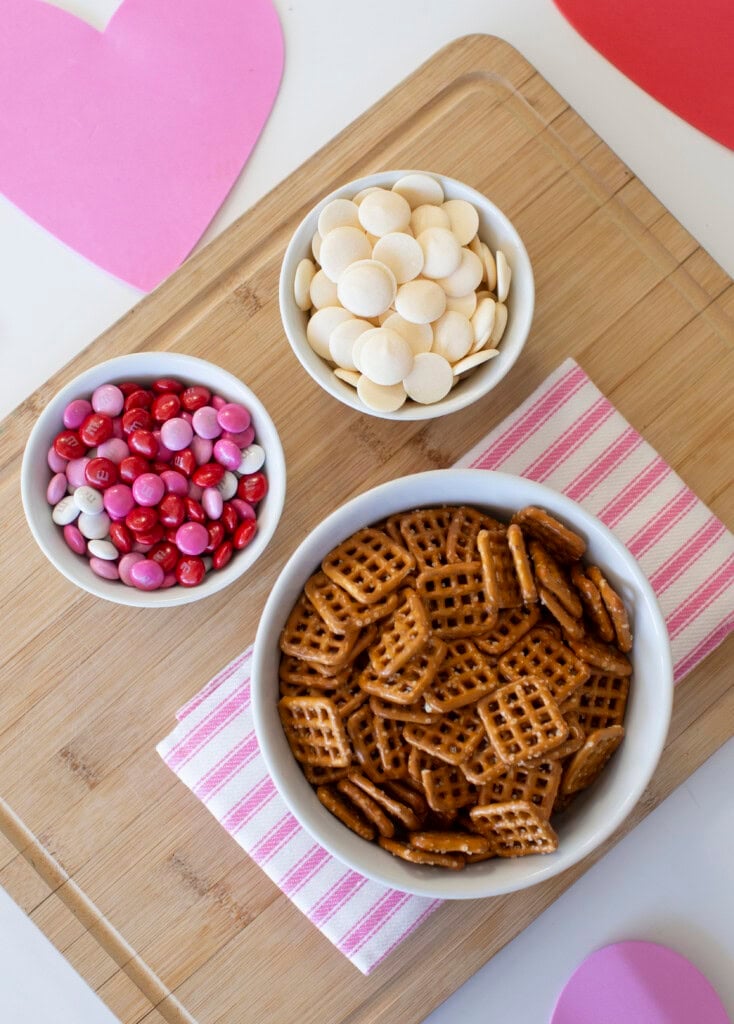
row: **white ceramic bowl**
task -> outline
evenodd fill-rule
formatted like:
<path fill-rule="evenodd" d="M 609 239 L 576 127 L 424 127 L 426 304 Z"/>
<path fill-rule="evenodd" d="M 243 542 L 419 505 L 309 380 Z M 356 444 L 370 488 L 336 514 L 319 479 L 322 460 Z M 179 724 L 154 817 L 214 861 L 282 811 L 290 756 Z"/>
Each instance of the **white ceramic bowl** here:
<path fill-rule="evenodd" d="M 124 605 L 153 608 L 177 606 L 199 600 L 221 590 L 243 575 L 265 549 L 277 527 L 285 497 L 286 475 L 283 449 L 274 423 L 260 400 L 243 382 L 222 368 L 203 360 L 183 354 L 167 352 L 143 352 L 119 357 L 97 365 L 77 376 L 51 400 L 39 417 L 28 439 L 21 469 L 21 494 L 26 518 L 39 547 L 58 570 L 73 583 L 94 595 Z M 61 529 L 53 523 L 46 499 L 46 488 L 51 475 L 47 462 L 47 454 L 54 437 L 63 428 L 62 415 L 65 407 L 73 398 L 89 398 L 96 387 L 104 383 L 132 380 L 147 384 L 160 377 L 173 377 L 187 384 L 201 384 L 230 401 L 242 403 L 250 411 L 257 440 L 266 451 L 265 471 L 268 477 L 269 491 L 257 510 L 258 531 L 250 545 L 235 554 L 227 566 L 216 572 L 209 572 L 198 587 L 175 586 L 164 590 L 144 592 L 115 581 L 104 580 L 94 574 L 85 558 L 72 552 L 65 543 Z"/>
<path fill-rule="evenodd" d="M 361 412 L 382 418 L 398 420 L 419 420 L 436 418 L 462 409 L 488 393 L 505 377 L 519 356 L 527 338 L 533 317 L 535 292 L 532 269 L 528 254 L 516 229 L 504 213 L 482 194 L 462 182 L 438 173 L 395 170 L 368 175 L 343 185 L 326 196 L 310 211 L 297 228 L 286 250 L 281 269 L 279 296 L 282 322 L 292 349 L 306 371 L 327 392 L 345 404 Z M 480 366 L 469 374 L 442 400 L 431 405 L 421 405 L 409 400 L 395 413 L 379 413 L 366 407 L 358 398 L 356 389 L 335 377 L 330 366 L 313 351 L 306 338 L 307 315 L 297 306 L 294 296 L 294 279 L 297 266 L 304 257 L 312 258 L 311 243 L 322 208 L 336 198 L 350 198 L 362 189 L 372 186 L 390 187 L 402 176 L 411 173 L 428 173 L 442 184 L 446 199 L 465 199 L 475 206 L 479 214 L 479 236 L 494 251 L 503 249 L 513 272 L 508 300 L 508 323 L 500 345 L 500 355 Z"/>
<path fill-rule="evenodd" d="M 353 869 L 374 880 L 397 889 L 433 897 L 462 899 L 491 896 L 528 887 L 567 869 L 595 849 L 620 825 L 636 804 L 655 770 L 667 734 L 672 704 L 672 673 L 669 643 L 664 622 L 652 590 L 633 557 L 605 526 L 568 498 L 532 481 L 500 473 L 464 469 L 431 471 L 394 480 L 358 496 L 329 516 L 306 538 L 287 563 L 270 594 L 257 631 L 253 663 L 253 703 L 256 732 L 269 771 L 290 810 L 321 845 Z M 635 638 L 632 656 L 634 675 L 625 722 L 626 738 L 596 785 L 578 797 L 558 823 L 559 847 L 553 854 L 484 861 L 456 872 L 406 863 L 352 833 L 320 804 L 290 750 L 277 714 L 278 689 L 279 633 L 307 578 L 334 546 L 360 528 L 401 510 L 439 504 L 469 504 L 506 516 L 528 504 L 540 506 L 557 515 L 588 541 L 587 559 L 599 566 L 622 596 L 629 611 Z"/>

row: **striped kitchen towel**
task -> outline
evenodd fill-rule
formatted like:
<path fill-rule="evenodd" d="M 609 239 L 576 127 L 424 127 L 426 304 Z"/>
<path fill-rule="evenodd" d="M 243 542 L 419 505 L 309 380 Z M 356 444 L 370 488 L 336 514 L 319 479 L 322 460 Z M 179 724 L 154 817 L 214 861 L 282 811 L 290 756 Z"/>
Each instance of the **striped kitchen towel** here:
<path fill-rule="evenodd" d="M 556 370 L 535 393 L 459 462 L 459 466 L 500 470 L 541 481 L 573 498 L 610 527 L 639 561 L 658 596 L 670 633 L 676 682 L 681 679 L 734 629 L 734 537 L 615 409 L 571 359 Z M 157 747 L 162 758 L 292 901 L 364 973 L 369 973 L 441 903 L 385 888 L 346 868 L 314 842 L 288 811 L 267 774 L 255 738 L 250 707 L 250 647 L 178 712 L 179 726 Z"/>

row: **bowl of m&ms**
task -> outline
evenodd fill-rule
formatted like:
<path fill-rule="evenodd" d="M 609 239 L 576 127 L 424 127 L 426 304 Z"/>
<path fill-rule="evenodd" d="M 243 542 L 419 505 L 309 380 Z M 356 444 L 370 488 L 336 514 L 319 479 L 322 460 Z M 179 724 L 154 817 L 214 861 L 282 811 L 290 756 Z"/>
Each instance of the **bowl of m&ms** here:
<path fill-rule="evenodd" d="M 41 550 L 67 579 L 92 594 L 120 604 L 147 607 L 166 607 L 188 603 L 215 593 L 239 578 L 263 552 L 277 527 L 285 497 L 285 459 L 277 431 L 261 400 L 240 380 L 223 369 L 201 359 L 177 353 L 148 352 L 119 357 L 89 369 L 73 380 L 48 403 L 30 434 L 22 463 L 21 490 L 26 519 Z"/>
<path fill-rule="evenodd" d="M 507 216 L 484 195 L 461 181 L 433 172 L 402 170 L 376 173 L 345 184 L 324 197 L 302 220 L 286 249 L 280 276 L 280 311 L 291 348 L 307 372 L 329 394 L 361 413 L 397 420 L 432 419 L 464 408 L 486 395 L 503 379 L 519 356 L 528 337 L 534 310 L 534 281 L 530 260 L 519 234 Z"/>

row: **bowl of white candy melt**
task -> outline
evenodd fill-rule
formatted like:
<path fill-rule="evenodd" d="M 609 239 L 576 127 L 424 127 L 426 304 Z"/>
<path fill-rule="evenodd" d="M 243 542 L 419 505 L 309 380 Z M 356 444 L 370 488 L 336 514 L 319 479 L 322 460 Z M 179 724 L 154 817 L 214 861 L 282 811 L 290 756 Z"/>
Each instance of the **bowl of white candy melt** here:
<path fill-rule="evenodd" d="M 520 354 L 529 333 L 534 307 L 534 279 L 528 254 L 513 224 L 489 199 L 466 184 L 441 174 L 418 171 L 387 171 L 356 179 L 324 197 L 299 224 L 284 255 L 280 281 L 280 310 L 286 334 L 297 357 L 312 378 L 337 399 L 359 411 L 384 418 L 410 420 L 429 419 L 462 409 L 488 393 L 508 372 Z"/>

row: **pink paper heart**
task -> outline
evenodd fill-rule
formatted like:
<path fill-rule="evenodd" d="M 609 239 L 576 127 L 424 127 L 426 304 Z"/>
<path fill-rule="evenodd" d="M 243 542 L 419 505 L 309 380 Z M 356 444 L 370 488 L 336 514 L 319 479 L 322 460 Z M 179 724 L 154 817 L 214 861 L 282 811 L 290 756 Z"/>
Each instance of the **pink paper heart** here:
<path fill-rule="evenodd" d="M 279 21 L 269 0 L 124 0 L 102 33 L 68 13 L 39 0 L 0 0 L 0 191 L 45 228 L 99 266 L 142 289 L 149 290 L 174 270 L 192 249 L 230 189 L 252 149 L 273 104 L 282 72 L 283 46 Z"/>
<path fill-rule="evenodd" d="M 702 973 L 685 957 L 663 945 L 641 941 L 626 941 L 613 944 L 596 951 L 586 958 L 573 974 L 559 997 L 550 1024 L 730 1024 L 728 1016 L 714 988 Z"/>

